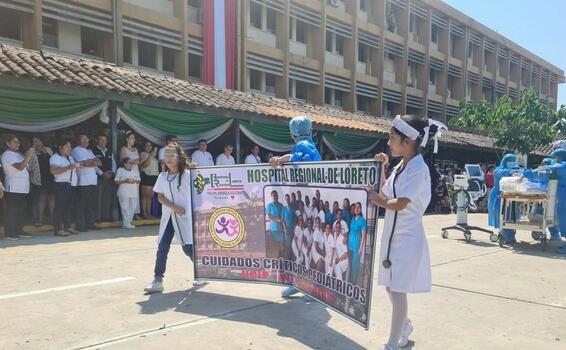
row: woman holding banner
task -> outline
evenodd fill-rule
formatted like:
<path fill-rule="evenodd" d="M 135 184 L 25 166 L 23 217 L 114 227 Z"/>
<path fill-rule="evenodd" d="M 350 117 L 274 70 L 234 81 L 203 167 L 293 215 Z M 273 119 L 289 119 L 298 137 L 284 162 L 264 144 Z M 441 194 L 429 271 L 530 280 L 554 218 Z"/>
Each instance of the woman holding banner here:
<path fill-rule="evenodd" d="M 422 221 L 422 217 L 431 199 L 431 181 L 428 167 L 420 153 L 421 147 L 426 147 L 430 138 L 434 138 L 436 153 L 438 137 L 442 129 L 447 129 L 444 125 L 431 119 L 409 115 L 395 117 L 388 144 L 392 157 L 401 157 L 402 161 L 393 170 L 390 177 L 385 180 L 389 158 L 385 153 L 376 155 L 375 159 L 382 164 L 381 174 L 382 186 L 379 193 L 374 192 L 370 198 L 375 205 L 386 209 L 384 228 L 381 243 L 380 259 L 381 263 L 378 276 L 378 284 L 385 286 L 392 304 L 392 318 L 390 336 L 384 350 L 395 350 L 407 345 L 409 336 L 413 329 L 411 322 L 407 317 L 408 313 L 407 293 L 423 293 L 431 291 L 431 269 L 428 245 Z"/>

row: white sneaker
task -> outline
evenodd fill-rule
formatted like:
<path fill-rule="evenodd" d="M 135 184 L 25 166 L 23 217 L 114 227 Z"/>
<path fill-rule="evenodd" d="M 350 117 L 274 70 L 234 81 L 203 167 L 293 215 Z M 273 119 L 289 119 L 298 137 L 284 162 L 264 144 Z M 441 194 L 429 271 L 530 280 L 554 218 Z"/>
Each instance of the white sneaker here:
<path fill-rule="evenodd" d="M 202 281 L 193 281 L 193 284 L 191 284 L 195 287 L 204 285 L 208 282 Z"/>
<path fill-rule="evenodd" d="M 409 339 L 409 337 L 413 330 L 413 327 L 411 322 L 408 318 L 407 320 L 404 324 L 401 337 L 399 341 L 399 347 L 402 348 L 408 345 Z"/>
<path fill-rule="evenodd" d="M 135 229 L 135 226 L 133 225 L 125 225 L 121 227 L 124 229 Z"/>
<path fill-rule="evenodd" d="M 156 293 L 161 292 L 164 290 L 163 283 L 155 280 L 145 288 L 144 289 L 145 292 L 150 294 L 152 293 Z"/>

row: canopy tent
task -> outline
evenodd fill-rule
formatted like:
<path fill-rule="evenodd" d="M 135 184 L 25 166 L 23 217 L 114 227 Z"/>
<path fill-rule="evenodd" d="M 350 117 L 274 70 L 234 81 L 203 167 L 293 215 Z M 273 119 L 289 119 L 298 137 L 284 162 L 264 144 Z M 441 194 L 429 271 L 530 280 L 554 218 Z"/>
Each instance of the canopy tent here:
<path fill-rule="evenodd" d="M 379 143 L 380 139 L 376 137 L 339 133 L 334 134 L 328 133 L 324 133 L 322 138 L 325 145 L 335 154 L 339 156 L 345 156 L 350 155 L 354 157 L 362 156 L 373 150 Z"/>
<path fill-rule="evenodd" d="M 140 104 L 131 104 L 127 107 L 118 107 L 118 114 L 121 119 L 137 133 L 154 143 L 159 144 L 163 144 L 167 134 L 172 134 L 176 135 L 179 143 L 186 149 L 197 148 L 199 139 L 204 139 L 210 142 L 216 139 L 229 129 L 233 120 L 216 116 L 212 116 L 203 114 L 144 105 Z"/>
<path fill-rule="evenodd" d="M 16 88 L 12 87 L 0 86 L 0 128 L 26 132 L 46 132 L 72 126 L 82 122 L 102 112 L 105 116 L 108 102 L 93 98 L 79 97 L 72 95 L 56 92 Z"/>

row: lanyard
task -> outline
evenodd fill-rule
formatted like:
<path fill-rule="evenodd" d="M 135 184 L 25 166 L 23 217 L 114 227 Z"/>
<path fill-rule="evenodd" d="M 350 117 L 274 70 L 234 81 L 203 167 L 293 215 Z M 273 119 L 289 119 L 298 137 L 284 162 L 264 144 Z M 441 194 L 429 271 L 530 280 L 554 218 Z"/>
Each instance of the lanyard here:
<path fill-rule="evenodd" d="M 391 232 L 388 243 L 388 247 L 386 259 L 382 262 L 383 267 L 387 269 L 391 267 L 392 263 L 390 259 L 390 255 L 392 240 L 394 233 L 396 225 L 398 213 L 398 211 L 394 211 L 394 217 Z M 393 180 L 393 195 L 395 199 L 396 197 L 396 189 L 395 187 L 396 181 L 399 175 L 404 171 L 405 167 L 402 167 L 404 168 L 399 171 L 400 170 L 395 170 L 395 176 Z"/>

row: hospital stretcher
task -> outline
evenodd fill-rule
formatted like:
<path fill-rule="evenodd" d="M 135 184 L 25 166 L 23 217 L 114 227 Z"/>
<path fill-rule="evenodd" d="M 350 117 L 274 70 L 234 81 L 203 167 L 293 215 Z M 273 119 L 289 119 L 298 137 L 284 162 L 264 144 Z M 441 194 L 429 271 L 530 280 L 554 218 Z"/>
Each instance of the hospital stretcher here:
<path fill-rule="evenodd" d="M 542 250 L 545 250 L 548 241 L 547 228 L 557 225 L 557 217 L 555 211 L 555 193 L 552 197 L 548 193 L 528 194 L 507 193 L 503 192 L 501 195 L 501 207 L 500 220 L 501 230 L 506 229 L 531 231 L 534 239 L 540 239 Z M 499 246 L 503 247 L 504 243 L 504 237 L 500 231 L 498 237 Z"/>

